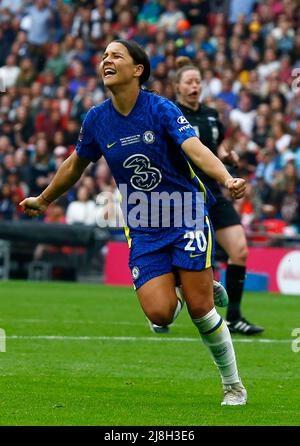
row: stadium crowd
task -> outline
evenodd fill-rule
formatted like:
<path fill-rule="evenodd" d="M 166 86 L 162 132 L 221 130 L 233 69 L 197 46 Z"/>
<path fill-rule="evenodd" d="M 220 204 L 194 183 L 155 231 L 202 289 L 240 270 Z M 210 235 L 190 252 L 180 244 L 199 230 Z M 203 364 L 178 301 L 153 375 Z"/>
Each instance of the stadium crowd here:
<path fill-rule="evenodd" d="M 226 143 L 240 156 L 239 164 L 233 168 L 235 174 L 248 179 L 247 197 L 235 203 L 247 230 L 254 222 L 268 220 L 281 222 L 282 230 L 290 234 L 300 234 L 300 11 L 295 0 L 177 0 L 115 0 L 76 1 L 68 0 L 0 0 L 0 96 L 0 220 L 23 219 L 27 218 L 17 204 L 26 196 L 39 194 L 51 180 L 56 169 L 74 149 L 82 122 L 88 110 L 108 98 L 98 75 L 98 66 L 105 46 L 115 38 L 133 39 L 145 48 L 151 60 L 152 74 L 148 87 L 171 100 L 176 98 L 173 84 L 176 57 L 186 55 L 202 70 L 202 102 L 217 109 L 226 130 Z M 105 161 L 101 159 L 97 164 L 90 166 L 75 188 L 50 207 L 44 218 L 46 222 L 57 222 L 95 224 L 97 211 L 103 219 L 108 211 L 96 205 L 96 199 L 102 192 L 115 191 L 115 185 Z"/>

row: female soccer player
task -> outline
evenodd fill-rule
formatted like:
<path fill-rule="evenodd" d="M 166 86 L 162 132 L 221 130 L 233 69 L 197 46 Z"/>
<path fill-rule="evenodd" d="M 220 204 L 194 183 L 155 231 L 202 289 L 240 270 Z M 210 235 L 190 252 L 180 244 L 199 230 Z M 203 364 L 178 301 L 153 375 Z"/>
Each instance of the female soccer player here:
<path fill-rule="evenodd" d="M 209 213 L 215 232 L 215 239 L 228 255 L 228 261 L 226 275 L 226 289 L 228 294 L 229 302 L 227 310 L 226 321 L 231 332 L 247 335 L 252 335 L 262 332 L 263 328 L 249 322 L 241 314 L 241 303 L 246 272 L 246 263 L 248 251 L 246 237 L 239 217 L 231 202 L 224 197 L 217 181 L 198 168 L 198 166 L 193 166 L 197 175 L 212 192 L 217 202 L 210 208 Z M 218 118 L 218 114 L 216 110 L 199 103 L 199 99 L 201 92 L 201 75 L 199 70 L 188 57 L 178 57 L 177 62 L 178 69 L 175 78 L 175 83 L 177 98 L 177 105 L 193 127 L 201 141 L 216 155 L 220 157 L 224 162 L 235 164 L 238 156 L 234 152 L 230 152 L 221 144 L 224 137 L 224 128 Z"/>
<path fill-rule="evenodd" d="M 215 200 L 191 169 L 188 159 L 226 187 L 234 198 L 241 198 L 245 192 L 245 181 L 231 176 L 217 157 L 200 142 L 191 126 L 176 106 L 166 99 L 141 89 L 141 85 L 150 77 L 150 64 L 145 51 L 134 42 L 118 39 L 107 46 L 99 68 L 104 84 L 111 91 L 111 98 L 89 110 L 81 129 L 76 149 L 58 170 L 52 181 L 40 196 L 27 198 L 20 204 L 29 216 L 38 215 L 46 210 L 47 206 L 76 183 L 90 162 L 96 162 L 103 154 L 120 189 L 123 193 L 123 209 L 130 249 L 129 264 L 140 303 L 146 316 L 157 325 L 166 325 L 171 323 L 178 310 L 178 304 L 173 269 L 177 268 L 189 313 L 205 344 L 211 353 L 220 373 L 224 389 L 223 405 L 242 405 L 246 403 L 247 394 L 238 374 L 234 350 L 228 328 L 216 311 L 213 302 L 213 281 L 212 262 L 214 243 L 212 228 L 207 213 L 207 206 Z M 184 219 L 183 224 L 178 224 L 178 216 L 183 215 L 179 207 L 183 203 L 183 214 L 191 206 L 193 216 L 202 205 L 202 227 L 199 229 L 199 219 Z M 169 224 L 163 217 L 165 203 L 171 196 L 170 205 L 174 212 Z M 157 193 L 164 197 L 162 209 L 156 205 Z M 205 201 L 199 203 L 199 189 Z M 144 214 L 141 218 L 137 219 L 137 214 Z M 156 212 L 153 217 L 152 204 Z"/>

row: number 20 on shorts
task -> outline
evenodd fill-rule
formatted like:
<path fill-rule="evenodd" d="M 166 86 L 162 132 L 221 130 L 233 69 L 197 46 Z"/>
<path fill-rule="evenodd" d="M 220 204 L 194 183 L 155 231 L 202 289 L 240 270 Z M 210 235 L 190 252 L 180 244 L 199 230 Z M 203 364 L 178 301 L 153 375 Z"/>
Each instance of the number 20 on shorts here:
<path fill-rule="evenodd" d="M 196 249 L 196 247 L 192 245 L 196 243 L 197 247 L 200 252 L 205 252 L 207 248 L 207 240 L 203 231 L 198 230 L 196 231 L 191 231 L 184 234 L 184 238 L 189 240 L 188 241 L 185 247 L 185 251 L 194 252 Z"/>

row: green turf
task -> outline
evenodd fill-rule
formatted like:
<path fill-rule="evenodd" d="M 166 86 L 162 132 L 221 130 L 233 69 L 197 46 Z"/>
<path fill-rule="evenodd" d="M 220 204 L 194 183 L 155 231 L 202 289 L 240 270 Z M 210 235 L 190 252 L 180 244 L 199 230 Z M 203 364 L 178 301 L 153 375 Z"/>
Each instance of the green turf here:
<path fill-rule="evenodd" d="M 95 285 L 56 283 L 11 282 L 0 282 L 0 327 L 7 331 L 6 353 L 0 353 L 0 425 L 94 425 L 121 426 L 156 425 L 181 426 L 204 425 L 300 425 L 300 392 L 299 379 L 300 353 L 293 353 L 291 346 L 293 328 L 300 326 L 299 314 L 300 298 L 268 294 L 250 293 L 245 294 L 243 308 L 247 318 L 266 327 L 265 333 L 250 343 L 235 342 L 240 372 L 249 394 L 249 404 L 244 407 L 220 407 L 222 395 L 219 377 L 208 353 L 200 341 L 166 341 L 170 338 L 197 338 L 197 330 L 191 323 L 185 309 L 179 317 L 170 334 L 158 336 L 150 332 L 131 288 L 108 287 Z M 280 343 L 260 343 L 258 339 L 288 340 Z M 62 336 L 62 339 L 36 339 L 37 336 Z M 107 339 L 76 339 L 79 337 L 107 337 Z M 111 337 L 131 337 L 131 340 L 116 340 Z M 163 338 L 160 343 L 143 338 Z M 241 336 L 235 336 L 233 340 L 246 340 Z"/>

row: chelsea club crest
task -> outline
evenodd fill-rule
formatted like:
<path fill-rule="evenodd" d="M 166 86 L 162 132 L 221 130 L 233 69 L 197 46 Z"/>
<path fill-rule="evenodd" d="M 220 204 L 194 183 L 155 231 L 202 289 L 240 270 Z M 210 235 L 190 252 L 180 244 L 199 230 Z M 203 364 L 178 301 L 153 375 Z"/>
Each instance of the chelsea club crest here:
<path fill-rule="evenodd" d="M 155 141 L 155 137 L 154 132 L 150 131 L 145 131 L 147 132 L 144 132 L 143 136 L 143 140 L 146 144 L 150 144 L 154 142 Z"/>

